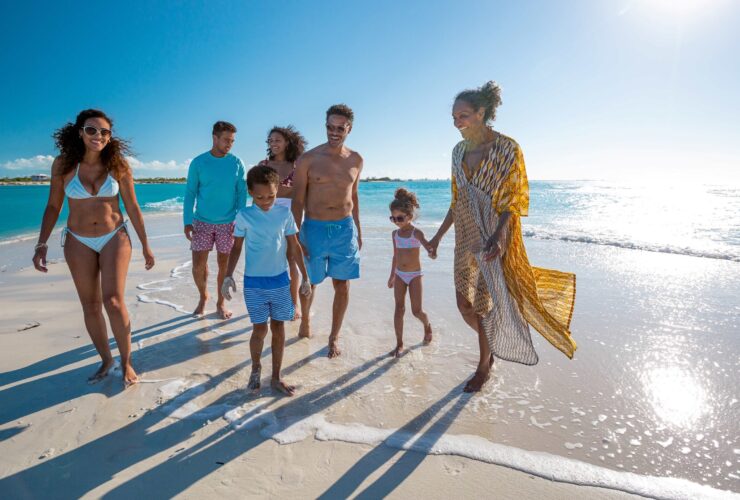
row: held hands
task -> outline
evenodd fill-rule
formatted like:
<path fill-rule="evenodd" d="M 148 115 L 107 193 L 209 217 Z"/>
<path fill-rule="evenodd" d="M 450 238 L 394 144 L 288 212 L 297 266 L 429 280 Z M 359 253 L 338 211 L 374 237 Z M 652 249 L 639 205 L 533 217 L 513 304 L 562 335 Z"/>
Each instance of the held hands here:
<path fill-rule="evenodd" d="M 230 290 L 234 290 L 234 294 L 237 290 L 236 284 L 232 276 L 228 276 L 224 278 L 224 280 L 221 289 L 221 293 L 227 300 L 231 300 L 232 296 Z"/>
<path fill-rule="evenodd" d="M 186 237 L 189 241 L 192 241 L 193 225 L 189 224 L 184 226 L 184 233 Z"/>
<path fill-rule="evenodd" d="M 306 297 L 310 297 L 312 290 L 310 282 L 305 278 L 303 278 L 299 289 L 299 293 L 304 296 Z"/>
<path fill-rule="evenodd" d="M 440 239 L 435 235 L 428 243 L 425 247 L 428 253 L 428 256 L 432 259 L 437 259 L 437 251 L 440 241 Z"/>

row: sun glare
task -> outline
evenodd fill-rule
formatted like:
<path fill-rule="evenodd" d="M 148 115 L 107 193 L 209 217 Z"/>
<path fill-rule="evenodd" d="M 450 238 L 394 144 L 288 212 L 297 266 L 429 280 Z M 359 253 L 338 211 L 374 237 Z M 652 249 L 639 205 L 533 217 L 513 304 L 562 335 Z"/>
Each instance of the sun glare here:
<path fill-rule="evenodd" d="M 637 7 L 641 7 L 645 10 L 655 15 L 685 22 L 692 22 L 708 14 L 714 14 L 719 8 L 728 3 L 728 0 L 637 0 L 633 6 Z"/>
<path fill-rule="evenodd" d="M 645 379 L 650 399 L 656 413 L 663 421 L 681 427 L 687 427 L 693 425 L 707 410 L 707 396 L 704 389 L 696 378 L 687 371 L 677 367 L 657 368 L 648 373 Z"/>

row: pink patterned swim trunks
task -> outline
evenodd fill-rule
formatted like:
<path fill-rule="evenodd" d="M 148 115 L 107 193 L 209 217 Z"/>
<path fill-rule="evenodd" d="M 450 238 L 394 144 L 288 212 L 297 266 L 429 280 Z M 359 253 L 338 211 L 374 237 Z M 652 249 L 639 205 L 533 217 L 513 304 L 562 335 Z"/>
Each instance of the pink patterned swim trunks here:
<path fill-rule="evenodd" d="M 215 224 L 206 223 L 195 219 L 193 225 L 193 229 L 191 245 L 191 251 L 212 251 L 215 242 L 216 249 L 218 253 L 226 254 L 230 253 L 234 242 L 233 230 L 235 223 Z"/>

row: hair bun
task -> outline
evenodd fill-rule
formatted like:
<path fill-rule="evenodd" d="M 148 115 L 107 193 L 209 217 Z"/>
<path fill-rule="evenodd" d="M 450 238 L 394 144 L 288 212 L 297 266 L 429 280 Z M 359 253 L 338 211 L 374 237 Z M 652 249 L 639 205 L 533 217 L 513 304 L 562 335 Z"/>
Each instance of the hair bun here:
<path fill-rule="evenodd" d="M 409 205 L 415 208 L 420 208 L 416 195 L 404 188 L 398 188 L 395 192 L 394 198 L 404 205 Z"/>
<path fill-rule="evenodd" d="M 490 106 L 494 109 L 498 107 L 502 103 L 501 94 L 501 88 L 497 82 L 492 80 L 487 82 L 480 88 L 480 92 L 484 95 Z"/>

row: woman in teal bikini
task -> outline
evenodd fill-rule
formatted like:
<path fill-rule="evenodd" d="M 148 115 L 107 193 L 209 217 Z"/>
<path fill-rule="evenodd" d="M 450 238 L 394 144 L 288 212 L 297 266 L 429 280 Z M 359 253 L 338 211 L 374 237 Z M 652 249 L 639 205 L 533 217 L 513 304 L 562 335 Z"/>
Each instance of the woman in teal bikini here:
<path fill-rule="evenodd" d="M 90 110 L 81 111 L 74 124 L 68 123 L 53 135 L 61 154 L 53 161 L 50 193 L 33 259 L 34 267 L 41 272 L 46 272 L 47 241 L 57 221 L 66 196 L 69 201 L 69 214 L 62 238 L 65 259 L 69 267 L 83 310 L 85 326 L 102 360 L 100 368 L 88 379 L 94 383 L 106 376 L 114 364 L 109 345 L 103 306 L 107 313 L 120 355 L 124 386 L 128 387 L 139 380 L 131 364 L 131 335 L 129 318 L 124 299 L 125 282 L 132 249 L 127 227 L 120 208 L 119 195 L 142 245 L 146 270 L 154 266 L 154 257 L 148 244 L 142 216 L 135 195 L 131 170 L 125 159 L 128 150 L 125 142 L 112 136 L 112 121 L 101 110 Z"/>

